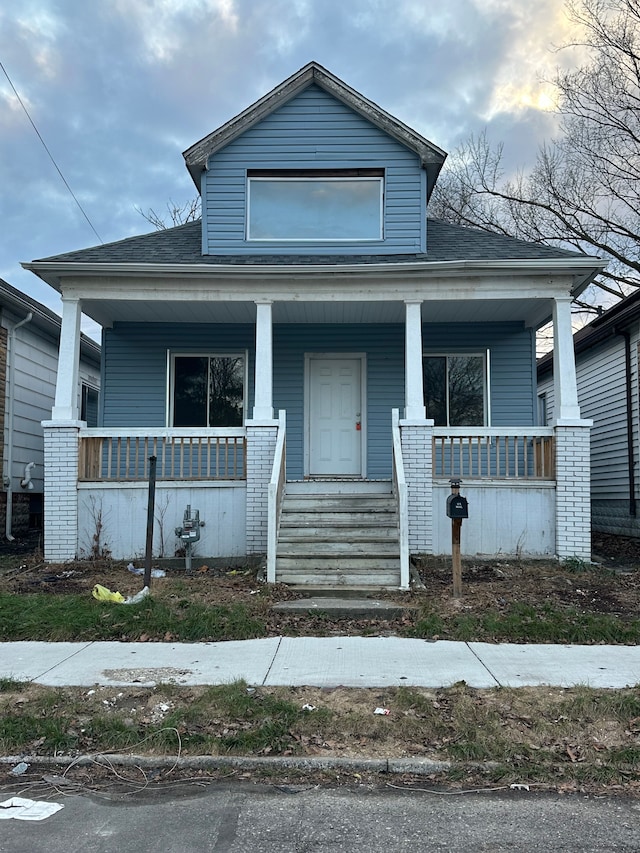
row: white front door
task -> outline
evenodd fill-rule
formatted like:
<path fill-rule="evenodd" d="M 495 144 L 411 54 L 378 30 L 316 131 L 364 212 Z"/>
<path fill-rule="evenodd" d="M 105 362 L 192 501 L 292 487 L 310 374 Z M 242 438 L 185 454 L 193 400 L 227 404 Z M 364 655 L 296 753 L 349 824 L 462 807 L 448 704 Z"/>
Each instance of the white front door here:
<path fill-rule="evenodd" d="M 362 416 L 362 359 L 358 357 L 326 356 L 309 356 L 308 389 L 308 455 L 310 476 L 363 476 L 362 452 L 363 421 Z"/>

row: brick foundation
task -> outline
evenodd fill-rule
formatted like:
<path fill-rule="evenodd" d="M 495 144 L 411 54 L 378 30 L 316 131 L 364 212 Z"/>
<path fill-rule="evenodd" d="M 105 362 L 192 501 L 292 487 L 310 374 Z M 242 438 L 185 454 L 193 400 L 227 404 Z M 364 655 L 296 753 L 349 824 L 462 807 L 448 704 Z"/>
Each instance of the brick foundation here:
<path fill-rule="evenodd" d="M 277 424 L 254 426 L 247 422 L 246 430 L 247 436 L 246 527 L 247 555 L 265 554 L 267 550 L 268 487 L 271 476 L 278 428 Z"/>
<path fill-rule="evenodd" d="M 44 426 L 44 511 L 46 522 L 44 549 L 46 562 L 62 562 L 74 560 L 77 556 L 78 526 L 78 493 L 77 488 L 78 466 L 79 427 L 72 423 L 58 424 L 48 421 Z"/>
<path fill-rule="evenodd" d="M 409 553 L 433 553 L 433 517 L 432 454 L 432 441 L 433 429 L 431 425 L 405 421 L 400 423 L 403 460 L 408 490 L 409 520 Z"/>

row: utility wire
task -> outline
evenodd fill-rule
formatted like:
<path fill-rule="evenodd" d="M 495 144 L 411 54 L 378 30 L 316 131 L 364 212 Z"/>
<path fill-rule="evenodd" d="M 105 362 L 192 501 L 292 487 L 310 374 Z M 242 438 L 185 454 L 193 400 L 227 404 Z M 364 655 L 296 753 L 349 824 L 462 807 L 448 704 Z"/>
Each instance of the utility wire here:
<path fill-rule="evenodd" d="M 0 60 L 0 67 L 4 73 L 16 97 L 40 141 L 63 182 L 87 222 L 101 244 L 104 243 L 67 181 L 31 117 L 26 107 L 16 89 L 7 71 Z"/>

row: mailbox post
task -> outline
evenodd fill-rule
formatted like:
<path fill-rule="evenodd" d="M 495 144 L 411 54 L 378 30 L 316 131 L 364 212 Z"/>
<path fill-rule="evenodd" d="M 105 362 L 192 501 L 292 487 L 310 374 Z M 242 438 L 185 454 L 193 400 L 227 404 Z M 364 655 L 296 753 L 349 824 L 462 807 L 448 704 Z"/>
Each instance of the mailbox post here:
<path fill-rule="evenodd" d="M 461 567 L 461 558 L 460 549 L 462 520 L 468 517 L 468 503 L 466 498 L 458 493 L 462 481 L 458 478 L 450 478 L 451 493 L 447 498 L 446 508 L 447 516 L 452 520 L 452 558 L 453 580 L 453 594 L 455 598 L 460 598 L 462 594 Z"/>

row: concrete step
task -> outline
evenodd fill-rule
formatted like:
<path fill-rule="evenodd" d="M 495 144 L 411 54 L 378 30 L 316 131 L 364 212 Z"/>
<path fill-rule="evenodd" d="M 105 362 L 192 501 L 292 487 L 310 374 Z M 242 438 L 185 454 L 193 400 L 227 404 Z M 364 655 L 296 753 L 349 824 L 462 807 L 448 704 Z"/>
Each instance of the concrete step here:
<path fill-rule="evenodd" d="M 302 540 L 290 541 L 278 540 L 277 556 L 282 558 L 295 556 L 304 559 L 310 559 L 316 557 L 338 559 L 350 559 L 360 556 L 366 557 L 371 561 L 384 557 L 398 558 L 399 548 L 397 540 L 348 542 L 326 541 L 317 538 L 306 541 Z"/>
<path fill-rule="evenodd" d="M 379 513 L 367 512 L 360 515 L 353 513 L 315 512 L 310 513 L 288 512 L 282 512 L 280 523 L 280 529 L 317 527 L 325 530 L 342 529 L 361 529 L 386 527 L 397 528 L 396 515 L 389 513 Z"/>
<path fill-rule="evenodd" d="M 392 491 L 392 485 L 390 480 L 364 481 L 351 478 L 339 479 L 318 478 L 314 480 L 298 481 L 288 481 L 286 487 L 287 495 L 336 494 L 361 494 L 372 493 L 389 495 Z"/>
<path fill-rule="evenodd" d="M 350 571 L 364 576 L 368 574 L 373 577 L 377 575 L 378 571 L 388 570 L 395 571 L 400 565 L 398 555 L 361 555 L 349 556 L 341 554 L 331 555 L 315 554 L 278 555 L 276 563 L 276 572 L 287 570 L 291 571 L 298 570 L 302 572 L 312 569 L 319 571 Z"/>
<path fill-rule="evenodd" d="M 315 512 L 330 513 L 344 513 L 355 512 L 359 513 L 372 512 L 395 512 L 395 502 L 388 497 L 374 498 L 367 497 L 360 499 L 355 497 L 337 498 L 333 496 L 327 496 L 323 497 L 317 496 L 303 498 L 286 496 L 283 501 L 282 512 L 311 513 Z"/>
<path fill-rule="evenodd" d="M 400 580 L 400 569 L 396 506 L 388 484 L 384 488 L 351 490 L 348 483 L 339 483 L 335 491 L 319 492 L 320 484 L 315 484 L 312 491 L 298 490 L 292 494 L 287 490 L 283 500 L 276 556 L 276 577 L 278 581 L 291 584 L 314 585 L 321 587 L 374 585 L 378 588 L 398 588 Z"/>
<path fill-rule="evenodd" d="M 330 532 L 330 541 L 334 543 L 381 542 L 393 541 L 397 543 L 398 539 L 397 526 L 395 522 L 388 524 L 373 524 L 365 526 L 337 525 L 332 526 Z M 327 535 L 327 529 L 310 523 L 306 525 L 280 525 L 279 542 L 306 542 L 323 541 Z"/>
<path fill-rule="evenodd" d="M 326 569 L 318 570 L 309 569 L 304 571 L 299 568 L 285 568 L 278 570 L 277 577 L 278 582 L 293 585 L 298 589 L 308 586 L 316 590 L 322 587 L 333 589 L 343 586 L 364 586 L 369 587 L 375 582 L 376 589 L 398 589 L 400 584 L 400 571 L 382 570 L 378 569 L 374 572 L 370 569 L 358 571 L 352 570 L 330 570 Z"/>
<path fill-rule="evenodd" d="M 318 595 L 313 594 L 302 599 L 286 601 L 273 605 L 271 609 L 277 612 L 298 614 L 319 613 L 326 614 L 334 618 L 363 618 L 367 619 L 378 618 L 385 619 L 398 618 L 415 613 L 416 608 L 410 605 L 406 606 L 386 601 L 381 601 L 374 598 L 356 598 L 341 596 L 339 590 L 331 589 Z"/>

